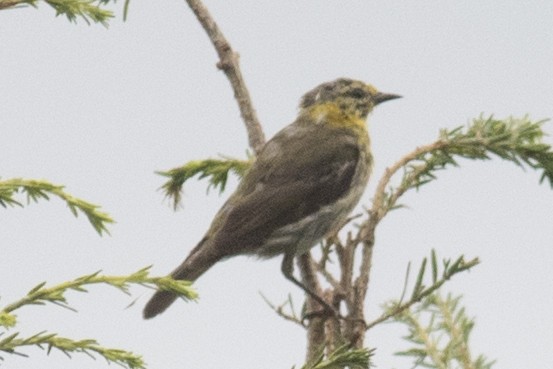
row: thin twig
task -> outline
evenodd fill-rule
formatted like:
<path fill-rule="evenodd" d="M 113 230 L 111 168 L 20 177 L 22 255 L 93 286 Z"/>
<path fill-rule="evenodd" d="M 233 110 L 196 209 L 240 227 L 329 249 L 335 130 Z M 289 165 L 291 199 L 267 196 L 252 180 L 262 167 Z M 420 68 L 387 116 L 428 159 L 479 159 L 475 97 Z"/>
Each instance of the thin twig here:
<path fill-rule="evenodd" d="M 314 261 L 313 264 L 318 273 L 320 273 L 324 278 L 333 288 L 338 293 L 343 295 L 343 292 L 339 281 L 327 270 L 326 270 L 324 266 L 319 262 Z"/>
<path fill-rule="evenodd" d="M 185 0 L 206 32 L 217 52 L 220 59 L 216 66 L 223 71 L 229 80 L 240 109 L 241 115 L 247 129 L 249 142 L 250 147 L 258 154 L 265 142 L 264 134 L 252 104 L 250 96 L 239 67 L 239 57 L 237 53 L 233 51 L 229 43 L 222 33 L 207 9 L 200 0 Z"/>
<path fill-rule="evenodd" d="M 290 295 L 287 301 L 278 306 L 274 305 L 266 296 L 259 292 L 262 298 L 273 311 L 278 315 L 284 319 L 292 322 L 301 326 L 305 328 L 306 326 L 302 320 L 296 316 L 293 306 L 292 301 Z M 284 308 L 286 305 L 290 305 L 291 314 L 284 312 Z"/>

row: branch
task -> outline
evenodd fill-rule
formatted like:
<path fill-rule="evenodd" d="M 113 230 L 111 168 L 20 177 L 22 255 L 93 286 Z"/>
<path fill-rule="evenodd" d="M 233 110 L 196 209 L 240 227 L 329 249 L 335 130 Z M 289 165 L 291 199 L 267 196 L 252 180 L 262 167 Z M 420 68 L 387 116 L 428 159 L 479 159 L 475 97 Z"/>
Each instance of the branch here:
<path fill-rule="evenodd" d="M 519 119 L 512 118 L 501 120 L 480 117 L 465 128 L 459 127 L 450 131 L 442 129 L 438 140 L 430 144 L 419 147 L 399 160 L 385 171 L 377 186 L 367 221 L 361 225 L 357 240 L 363 244 L 363 249 L 360 273 L 354 284 L 356 302 L 362 304 L 365 298 L 369 282 L 373 248 L 375 243 L 375 231 L 378 224 L 389 211 L 398 207 L 397 200 L 409 190 L 415 189 L 435 179 L 435 172 L 450 166 L 457 166 L 456 157 L 478 160 L 488 160 L 492 154 L 520 166 L 524 165 L 542 171 L 541 183 L 547 178 L 553 188 L 553 151 L 550 146 L 542 142 L 544 135 L 542 128 L 545 121 L 532 122 L 527 116 Z M 392 178 L 401 169 L 405 170 L 399 186 L 387 189 Z"/>
<path fill-rule="evenodd" d="M 65 293 L 71 290 L 79 292 L 87 292 L 84 286 L 95 284 L 107 284 L 116 288 L 127 294 L 130 284 L 137 284 L 144 285 L 151 288 L 156 288 L 173 292 L 186 299 L 193 300 L 197 298 L 197 294 L 191 287 L 191 282 L 187 281 L 175 280 L 169 277 L 149 277 L 149 266 L 127 276 L 111 276 L 101 275 L 98 272 L 83 276 L 71 281 L 65 282 L 51 287 L 45 288 L 46 282 L 40 283 L 29 291 L 25 297 L 0 309 L 0 322 L 8 322 L 12 324 L 3 326 L 7 327 L 15 325 L 15 316 L 12 312 L 26 305 L 43 305 L 47 303 L 52 303 L 73 310 L 67 303 Z"/>
<path fill-rule="evenodd" d="M 43 305 L 47 303 L 52 303 L 73 310 L 67 303 L 65 293 L 71 290 L 82 292 L 87 292 L 84 286 L 101 283 L 112 286 L 128 294 L 128 290 L 131 284 L 139 284 L 148 287 L 171 291 L 186 299 L 197 299 L 197 294 L 191 287 L 191 282 L 174 280 L 169 277 L 149 277 L 149 266 L 127 276 L 108 276 L 102 275 L 98 272 L 50 287 L 46 288 L 44 282 L 31 289 L 25 297 L 0 309 L 0 326 L 7 328 L 13 328 L 17 323 L 17 317 L 13 312 L 21 307 L 29 305 Z M 4 333 L 0 332 L 0 351 L 27 356 L 15 350 L 19 347 L 34 345 L 40 347 L 47 346 L 48 353 L 52 348 L 58 349 L 70 357 L 70 353 L 83 353 L 93 358 L 95 353 L 105 358 L 108 362 L 112 362 L 131 369 L 138 369 L 145 368 L 145 364 L 140 356 L 127 351 L 102 347 L 96 341 L 91 339 L 77 340 L 61 337 L 56 334 L 43 332 L 27 338 L 18 338 L 20 333 L 15 333 L 3 338 Z"/>
<path fill-rule="evenodd" d="M 55 185 L 43 180 L 29 180 L 19 178 L 0 180 L 0 205 L 4 207 L 11 206 L 23 206 L 20 202 L 14 199 L 14 195 L 20 191 L 27 194 L 27 203 L 36 202 L 40 199 L 50 200 L 48 194 L 54 195 L 65 201 L 72 213 L 77 217 L 79 211 L 83 213 L 97 232 L 101 235 L 105 232 L 109 234 L 106 224 L 114 223 L 114 220 L 108 214 L 97 210 L 101 207 L 75 197 L 63 191 L 65 186 Z"/>
<path fill-rule="evenodd" d="M 229 43 L 222 33 L 207 9 L 200 0 L 185 0 L 206 32 L 216 50 L 220 60 L 216 66 L 223 71 L 228 78 L 234 92 L 234 95 L 238 103 L 242 118 L 245 124 L 248 133 L 249 145 L 257 155 L 264 144 L 265 140 L 264 134 L 253 107 L 250 96 L 241 73 L 239 65 L 239 57 L 237 53 L 233 51 Z"/>
<path fill-rule="evenodd" d="M 274 312 L 278 315 L 284 319 L 292 322 L 301 326 L 305 328 L 306 326 L 303 321 L 296 313 L 293 303 L 291 295 L 288 295 L 288 299 L 283 303 L 281 305 L 277 306 L 270 301 L 267 297 L 260 293 L 261 297 Z M 287 304 L 290 310 L 290 313 L 285 313 L 284 309 Z"/>
<path fill-rule="evenodd" d="M 92 339 L 75 340 L 59 336 L 53 333 L 41 332 L 27 338 L 18 338 L 19 334 L 15 333 L 0 340 L 0 350 L 12 354 L 26 355 L 16 351 L 16 348 L 26 346 L 37 346 L 41 348 L 46 345 L 48 354 L 52 348 L 60 350 L 69 357 L 71 357 L 70 353 L 83 353 L 94 359 L 94 353 L 104 357 L 108 363 L 114 363 L 130 369 L 141 369 L 146 368 L 145 364 L 141 356 L 123 350 L 103 347 L 98 344 L 98 342 Z"/>
<path fill-rule="evenodd" d="M 182 189 L 186 181 L 199 174 L 199 179 L 208 178 L 209 181 L 208 190 L 212 187 L 219 190 L 219 192 L 223 192 L 225 188 L 229 172 L 233 172 L 240 177 L 248 170 L 252 163 L 253 159 L 247 160 L 242 160 L 227 158 L 221 160 L 213 159 L 191 161 L 180 167 L 170 169 L 172 170 L 156 172 L 161 175 L 170 178 L 167 182 L 163 184 L 161 188 L 165 193 L 166 197 L 172 200 L 174 209 L 178 207 L 181 201 Z"/>
<path fill-rule="evenodd" d="M 490 369 L 494 363 L 481 354 L 474 360 L 469 347 L 470 335 L 474 326 L 474 320 L 467 316 L 464 308 L 459 306 L 460 296 L 453 298 L 450 294 L 444 299 L 438 292 L 427 297 L 422 305 L 413 311 L 407 310 L 394 317 L 395 321 L 405 324 L 409 330 L 409 334 L 403 338 L 415 345 L 411 348 L 395 354 L 415 358 L 415 365 L 431 368 L 449 368 L 456 367 L 464 369 Z"/>
<path fill-rule="evenodd" d="M 307 327 L 307 362 L 312 362 L 321 352 L 324 352 L 324 347 L 326 338 L 325 331 L 325 325 L 326 317 L 316 316 L 309 320 Z M 322 290 L 316 275 L 314 268 L 314 262 L 309 251 L 297 258 L 298 265 L 302 281 L 306 287 L 315 293 L 319 296 L 323 296 Z M 313 312 L 318 311 L 321 309 L 317 301 L 306 294 L 307 303 L 307 312 Z"/>
<path fill-rule="evenodd" d="M 486 118 L 480 117 L 465 128 L 459 127 L 449 131 L 444 129 L 440 133 L 439 139 L 432 143 L 418 148 L 402 158 L 388 169 L 379 182 L 370 212 L 371 216 L 371 223 L 378 223 L 387 212 L 397 207 L 397 201 L 407 190 L 419 188 L 423 185 L 436 179 L 435 172 L 444 169 L 449 166 L 458 166 L 456 159 L 458 157 L 476 160 L 489 160 L 494 155 L 520 166 L 525 165 L 542 172 L 540 183 L 547 179 L 553 188 L 553 151 L 550 145 L 543 143 L 544 133 L 542 129 L 545 120 L 534 122 L 527 117 L 517 119 L 513 118 L 502 120 L 497 120 L 492 117 Z M 392 176 L 403 168 L 404 174 L 399 186 L 386 191 Z M 368 228 L 374 229 L 375 224 Z"/>
<path fill-rule="evenodd" d="M 393 317 L 398 316 L 415 304 L 421 301 L 435 292 L 445 283 L 455 275 L 468 270 L 479 264 L 479 260 L 476 258 L 465 263 L 463 256 L 459 257 L 452 263 L 450 259 L 444 259 L 442 263 L 444 270 L 439 274 L 438 265 L 436 254 L 433 249 L 431 255 L 432 283 L 430 286 L 426 287 L 423 283 L 424 276 L 426 272 L 427 263 L 427 259 L 424 258 L 418 273 L 417 279 L 410 299 L 406 303 L 401 301 L 389 303 L 385 313 L 372 322 L 366 325 L 366 331 L 381 323 Z M 437 277 L 441 273 L 441 278 Z"/>

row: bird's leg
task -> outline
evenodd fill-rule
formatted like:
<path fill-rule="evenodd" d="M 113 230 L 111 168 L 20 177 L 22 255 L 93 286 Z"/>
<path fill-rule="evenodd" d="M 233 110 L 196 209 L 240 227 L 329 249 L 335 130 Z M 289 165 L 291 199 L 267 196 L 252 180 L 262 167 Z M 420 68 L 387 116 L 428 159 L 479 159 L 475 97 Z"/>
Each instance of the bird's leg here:
<path fill-rule="evenodd" d="M 285 254 L 282 262 L 281 267 L 282 272 L 287 279 L 303 290 L 312 298 L 319 304 L 323 307 L 324 311 L 331 314 L 336 317 L 340 317 L 339 312 L 333 307 L 329 304 L 321 297 L 294 277 L 293 273 L 294 265 L 293 267 L 294 254 Z M 318 314 L 315 312 L 310 312 L 306 314 L 307 318 Z"/>

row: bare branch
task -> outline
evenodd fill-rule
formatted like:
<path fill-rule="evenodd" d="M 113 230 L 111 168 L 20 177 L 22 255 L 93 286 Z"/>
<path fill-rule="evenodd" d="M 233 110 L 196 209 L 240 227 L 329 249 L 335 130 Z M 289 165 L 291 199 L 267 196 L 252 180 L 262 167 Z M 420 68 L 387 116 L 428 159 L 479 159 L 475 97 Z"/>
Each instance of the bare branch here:
<path fill-rule="evenodd" d="M 192 10 L 203 27 L 216 50 L 220 59 L 216 66 L 225 73 L 230 82 L 234 92 L 234 95 L 238 103 L 242 118 L 245 124 L 247 129 L 250 146 L 257 154 L 264 144 L 265 140 L 264 134 L 254 109 L 239 66 L 239 56 L 231 47 L 207 9 L 200 0 L 185 0 Z"/>
<path fill-rule="evenodd" d="M 326 270 L 324 265 L 320 262 L 313 261 L 313 264 L 317 272 L 321 274 L 324 278 L 332 287 L 335 291 L 339 292 L 343 295 L 343 291 L 341 287 L 340 282 L 327 270 Z"/>
<path fill-rule="evenodd" d="M 323 316 L 315 316 L 309 320 L 307 331 L 307 342 L 308 344 L 306 357 L 306 361 L 310 362 L 319 356 L 325 345 L 325 322 L 326 318 Z M 297 258 L 302 280 L 306 287 L 317 294 L 318 296 L 322 296 L 322 291 L 315 272 L 313 264 L 313 260 L 310 253 L 308 252 Z M 321 309 L 318 303 L 311 297 L 306 295 L 308 312 L 316 311 Z"/>
<path fill-rule="evenodd" d="M 260 292 L 261 297 L 274 312 L 281 317 L 286 320 L 290 321 L 303 327 L 304 328 L 306 327 L 302 320 L 295 313 L 293 306 L 292 300 L 290 295 L 288 296 L 288 300 L 278 306 L 274 304 L 265 296 Z M 291 313 L 285 313 L 284 309 L 286 305 L 290 306 Z"/>

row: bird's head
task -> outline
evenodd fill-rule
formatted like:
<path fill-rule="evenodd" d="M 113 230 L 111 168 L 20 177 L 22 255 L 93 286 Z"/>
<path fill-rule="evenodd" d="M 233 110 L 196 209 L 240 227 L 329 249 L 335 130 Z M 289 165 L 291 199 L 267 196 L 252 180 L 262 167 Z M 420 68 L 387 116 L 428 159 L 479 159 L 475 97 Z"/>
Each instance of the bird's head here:
<path fill-rule="evenodd" d="M 367 116 L 375 106 L 383 102 L 402 97 L 398 95 L 379 92 L 379 91 L 371 85 L 355 80 L 345 78 L 341 78 L 330 82 L 323 83 L 305 94 L 302 98 L 300 104 L 300 114 L 306 113 L 318 123 L 323 119 L 327 120 L 331 123 L 339 123 L 343 124 L 349 122 L 356 124 L 364 124 Z"/>

